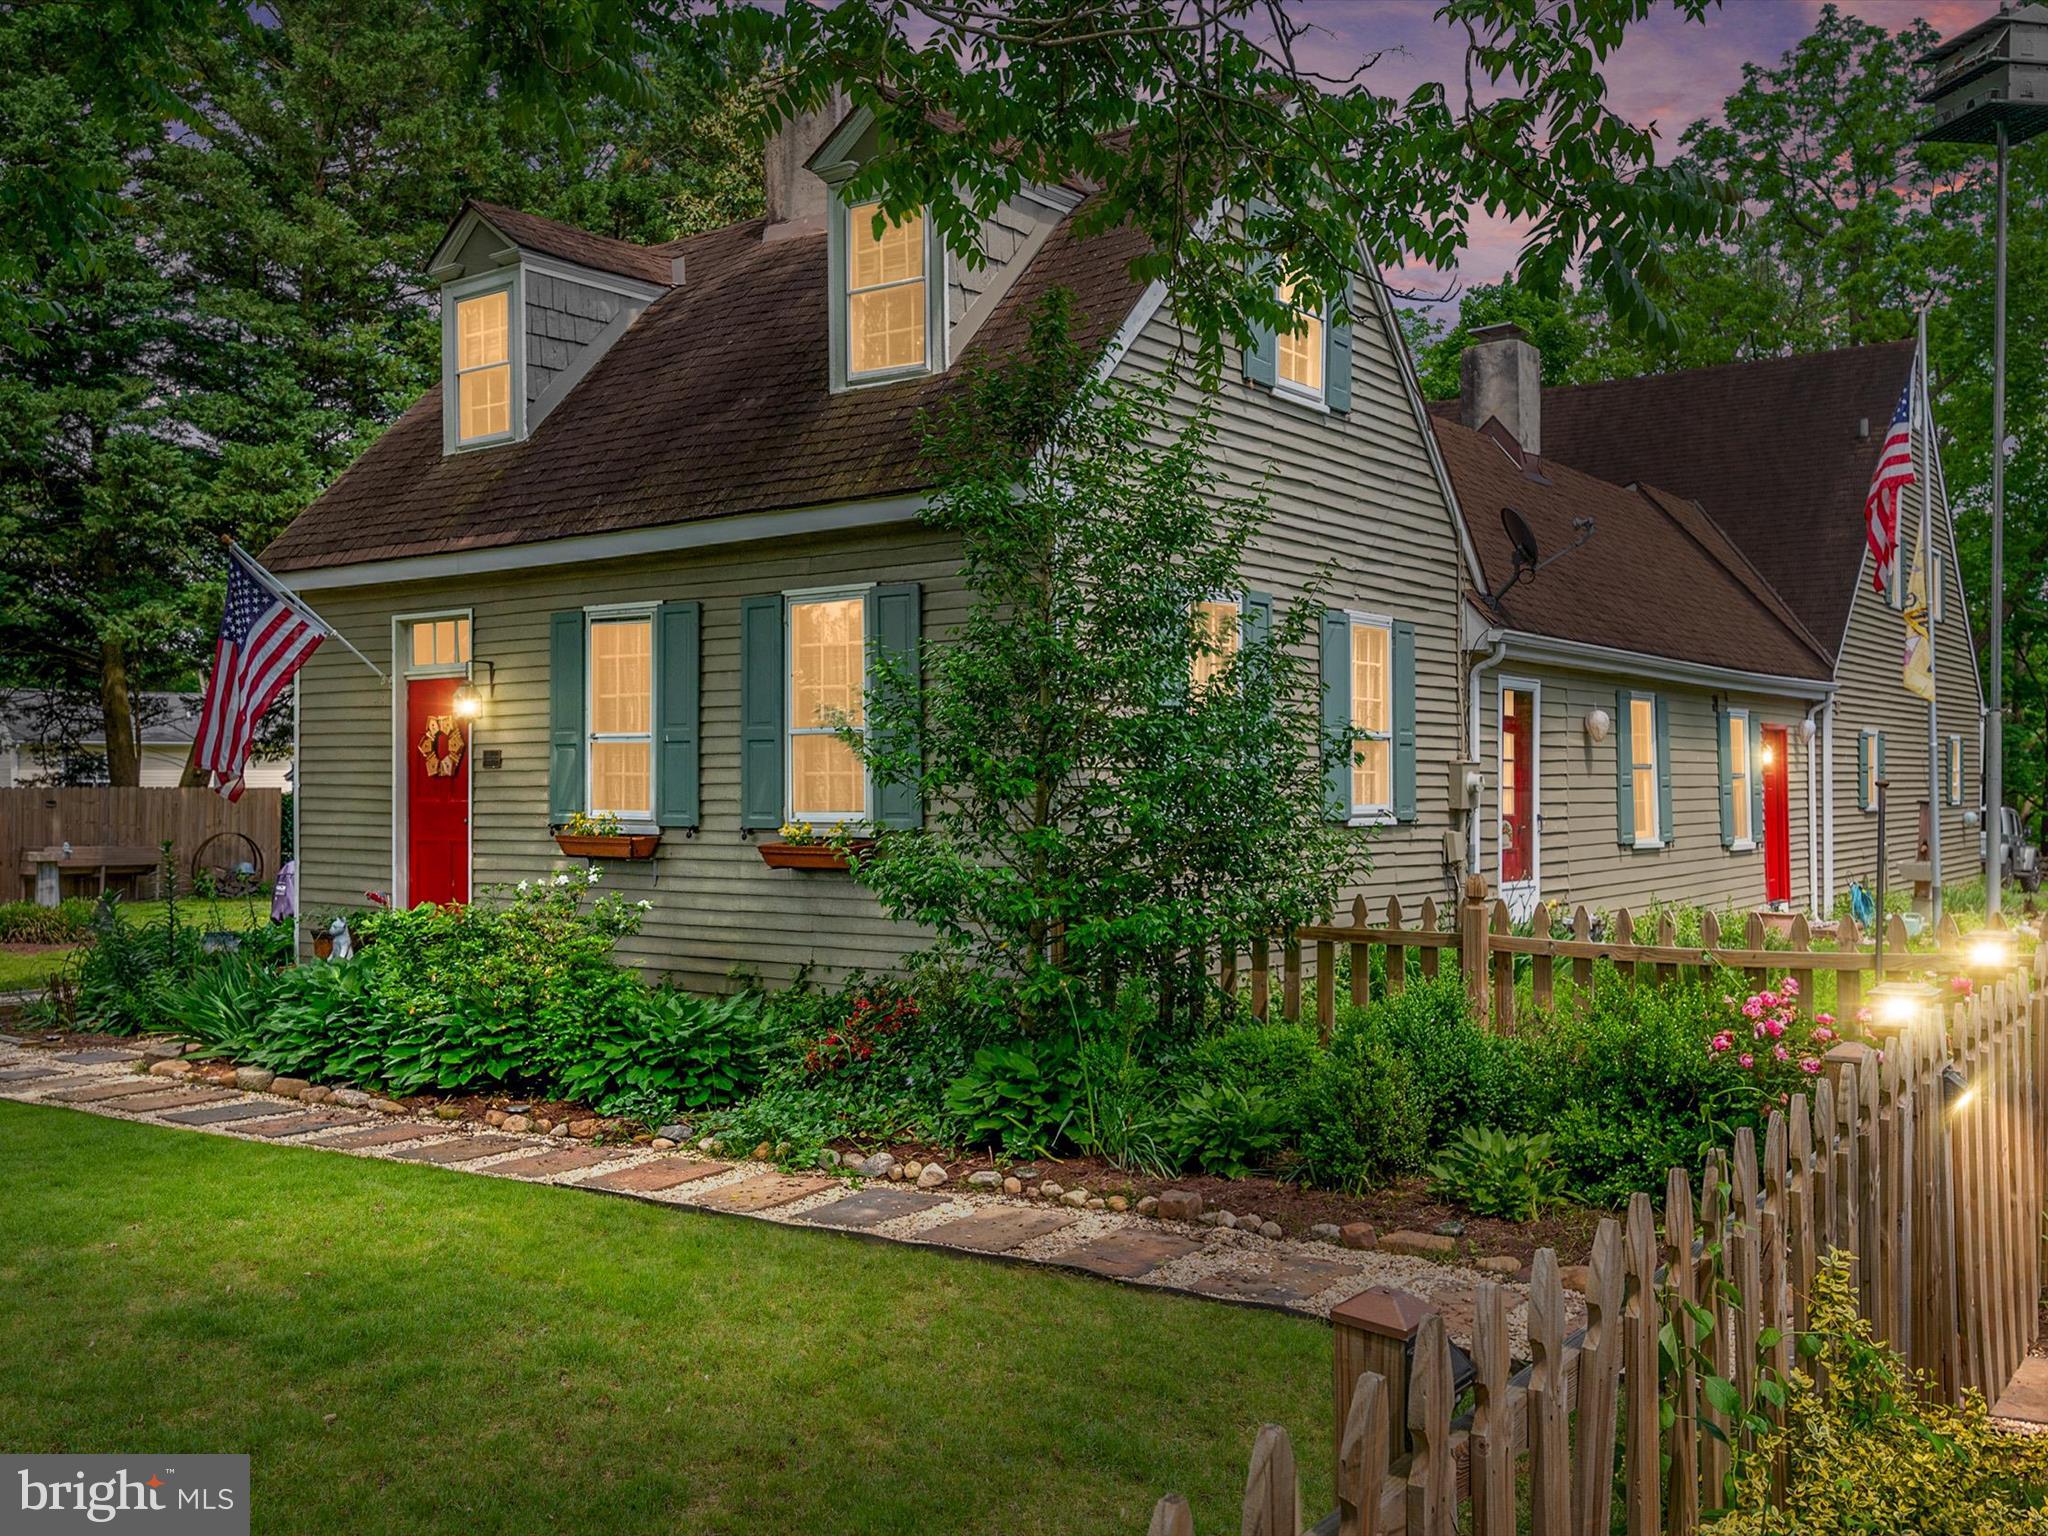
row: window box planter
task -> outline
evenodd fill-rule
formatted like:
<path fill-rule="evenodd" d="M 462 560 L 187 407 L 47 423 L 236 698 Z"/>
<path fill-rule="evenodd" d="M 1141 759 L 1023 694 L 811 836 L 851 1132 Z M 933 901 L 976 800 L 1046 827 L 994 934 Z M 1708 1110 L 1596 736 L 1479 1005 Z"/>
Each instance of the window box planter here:
<path fill-rule="evenodd" d="M 849 867 L 847 854 L 831 843 L 793 843 L 781 841 L 756 843 L 757 850 L 766 865 L 773 868 L 820 871 L 847 871 Z M 865 854 L 875 846 L 875 839 L 854 839 L 850 845 L 850 853 Z"/>
<path fill-rule="evenodd" d="M 661 841 L 661 833 L 628 833 L 604 835 L 555 832 L 555 841 L 563 854 L 573 857 L 618 860 L 645 860 L 653 857 Z"/>

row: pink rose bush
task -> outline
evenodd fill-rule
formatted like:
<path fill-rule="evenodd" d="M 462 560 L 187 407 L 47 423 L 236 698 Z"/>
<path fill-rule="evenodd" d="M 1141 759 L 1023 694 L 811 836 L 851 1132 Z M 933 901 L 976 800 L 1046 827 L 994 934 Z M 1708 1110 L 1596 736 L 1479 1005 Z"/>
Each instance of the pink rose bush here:
<path fill-rule="evenodd" d="M 1742 998 L 1729 993 L 1722 998 L 1732 1017 L 1712 1034 L 1705 1047 L 1710 1058 L 1725 1065 L 1730 1074 L 1743 1074 L 1760 1098 L 1781 1100 L 1799 1079 L 1784 1076 L 1787 1067 L 1808 1078 L 1822 1071 L 1822 1056 L 1840 1037 L 1834 1015 L 1821 1011 L 1808 1020 L 1799 1014 L 1800 982 L 1789 975 L 1775 985 Z"/>

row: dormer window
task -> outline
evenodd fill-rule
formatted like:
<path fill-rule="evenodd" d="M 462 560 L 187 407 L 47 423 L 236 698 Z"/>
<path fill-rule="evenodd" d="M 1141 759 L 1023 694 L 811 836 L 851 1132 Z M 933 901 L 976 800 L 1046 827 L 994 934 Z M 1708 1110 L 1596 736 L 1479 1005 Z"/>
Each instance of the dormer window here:
<path fill-rule="evenodd" d="M 1280 302 L 1296 313 L 1295 327 L 1277 337 L 1277 381 L 1280 386 L 1320 399 L 1324 392 L 1325 323 L 1321 309 L 1311 310 L 1298 306 L 1295 300 L 1296 286 L 1291 280 L 1280 283 L 1277 294 Z"/>
<path fill-rule="evenodd" d="M 442 289 L 443 351 L 444 450 L 454 452 L 516 441 L 525 436 L 529 415 L 525 393 L 525 333 L 521 268 L 511 267 L 452 281 Z"/>
<path fill-rule="evenodd" d="M 832 232 L 832 349 L 835 387 L 871 385 L 925 373 L 944 365 L 943 250 L 935 244 L 929 219 L 919 212 L 894 221 L 882 215 L 879 201 L 849 205 L 834 201 Z"/>

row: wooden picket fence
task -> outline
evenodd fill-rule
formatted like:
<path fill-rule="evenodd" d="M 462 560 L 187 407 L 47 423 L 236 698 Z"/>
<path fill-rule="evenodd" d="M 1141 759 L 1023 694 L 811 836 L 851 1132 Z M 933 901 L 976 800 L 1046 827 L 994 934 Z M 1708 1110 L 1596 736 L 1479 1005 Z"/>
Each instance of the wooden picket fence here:
<path fill-rule="evenodd" d="M 1540 902 L 1532 911 L 1529 934 L 1516 934 L 1506 902 L 1489 898 L 1483 880 L 1471 876 L 1449 925 L 1434 898 L 1424 900 L 1412 920 L 1397 897 L 1387 901 L 1383 923 L 1372 923 L 1364 897 L 1354 898 L 1347 924 L 1302 927 L 1281 938 L 1256 940 L 1244 951 L 1221 954 L 1216 971 L 1221 987 L 1264 1020 L 1275 1008 L 1275 951 L 1278 958 L 1278 1008 L 1284 1019 L 1300 1021 L 1306 1005 L 1326 1037 L 1338 1007 L 1339 955 L 1348 957 L 1347 1001 L 1361 1006 L 1371 997 L 1372 953 L 1383 952 L 1385 993 L 1403 991 L 1412 975 L 1436 977 L 1447 960 L 1463 978 L 1475 1018 L 1490 1018 L 1497 1029 L 1513 1030 L 1518 1006 L 1517 965 L 1527 971 L 1534 1006 L 1548 1009 L 1564 983 L 1588 993 L 1602 974 L 1595 962 L 1606 961 L 1626 980 L 1664 984 L 1687 972 L 1721 967 L 1741 970 L 1760 989 L 1768 975 L 1788 973 L 1801 982 L 1801 1008 L 1811 1009 L 1816 975 L 1831 974 L 1835 985 L 1834 1012 L 1852 1019 L 1869 982 L 1910 977 L 1946 978 L 1971 969 L 1955 922 L 1944 920 L 1935 951 L 1911 951 L 1903 919 L 1895 912 L 1887 921 L 1881 977 L 1872 940 L 1847 918 L 1819 937 L 1802 913 L 1785 920 L 1785 948 L 1767 948 L 1767 918 L 1751 911 L 1740 935 L 1722 935 L 1716 913 L 1703 913 L 1701 945 L 1679 946 L 1673 914 L 1659 913 L 1655 943 L 1634 943 L 1635 918 L 1626 907 L 1616 913 L 1604 937 L 1595 938 L 1595 917 L 1583 904 L 1570 913 L 1570 938 L 1552 936 L 1557 911 Z M 2021 927 L 2014 937 L 2032 944 L 2035 931 Z"/>
<path fill-rule="evenodd" d="M 1460 1416 L 1444 1319 L 1424 1304 L 1374 1309 L 1370 1292 L 1334 1312 L 1337 1510 L 1316 1526 L 1317 1536 L 1515 1536 L 1521 1507 L 1535 1536 L 1691 1536 L 1723 1501 L 1732 1450 L 1705 1426 L 1731 1427 L 1702 1389 L 1699 1359 L 1753 1404 L 1761 1371 L 1788 1372 L 1823 1255 L 1846 1254 L 1860 1313 L 1947 1401 L 1975 1390 L 1994 1402 L 2033 1344 L 2041 1285 L 2043 1196 L 2048 1190 L 2048 945 L 2005 977 L 1928 1005 L 1918 1020 L 1868 1043 L 1837 1046 L 1810 1093 L 1770 1114 L 1760 1150 L 1748 1129 L 1699 1173 L 1671 1169 L 1660 1212 L 1646 1193 L 1599 1226 L 1588 1268 L 1585 1327 L 1566 1333 L 1566 1302 L 1554 1251 L 1538 1252 L 1528 1288 L 1529 1364 L 1510 1373 L 1507 1287 L 1490 1281 L 1478 1287 L 1472 1341 L 1473 1407 Z M 1284 1429 L 1266 1425 L 1253 1449 L 1241 1524 L 1242 1536 L 1294 1536 L 1303 1529 L 1293 1450 Z M 1154 1509 L 1151 1536 L 1193 1536 L 1188 1505 L 1171 1495 Z M 1707 1309 L 1714 1325 L 1701 1337 L 1689 1304 Z M 1666 1356 L 1659 1333 L 1668 1322 L 1681 1348 Z"/>

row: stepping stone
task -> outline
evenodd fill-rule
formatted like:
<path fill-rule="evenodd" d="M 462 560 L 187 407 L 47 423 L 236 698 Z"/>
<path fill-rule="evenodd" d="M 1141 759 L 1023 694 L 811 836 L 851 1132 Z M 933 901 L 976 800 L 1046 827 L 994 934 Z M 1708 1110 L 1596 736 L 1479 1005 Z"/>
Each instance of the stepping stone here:
<path fill-rule="evenodd" d="M 1113 1232 L 1058 1256 L 1050 1262 L 1103 1276 L 1128 1279 L 1143 1276 L 1164 1263 L 1200 1249 L 1200 1242 L 1171 1234 L 1146 1231 Z"/>
<path fill-rule="evenodd" d="M 307 1144 L 346 1150 L 377 1147 L 418 1140 L 432 1134 L 441 1134 L 437 1128 L 411 1124 L 385 1124 L 366 1130 L 360 1128 L 336 1131 L 310 1138 Z"/>
<path fill-rule="evenodd" d="M 783 1175 L 778 1173 L 762 1175 L 714 1190 L 695 1203 L 704 1208 L 736 1214 L 754 1213 L 781 1206 L 840 1185 L 840 1180 L 826 1176 Z"/>
<path fill-rule="evenodd" d="M 654 1161 L 594 1176 L 582 1181 L 579 1187 L 631 1193 L 654 1193 L 730 1171 L 730 1164 L 673 1159 Z"/>
<path fill-rule="evenodd" d="M 250 1103 L 245 1102 L 209 1106 L 167 1114 L 160 1118 L 176 1123 L 195 1126 L 224 1123 L 275 1115 L 275 1105 L 270 1103 Z"/>
<path fill-rule="evenodd" d="M 137 1060 L 140 1052 L 111 1048 L 91 1048 L 73 1052 L 59 1054 L 56 1059 L 63 1062 L 85 1065 Z"/>
<path fill-rule="evenodd" d="M 494 1165 L 487 1172 L 518 1178 L 544 1178 L 588 1168 L 617 1160 L 626 1154 L 616 1149 L 578 1148 L 562 1148 L 544 1151 L 527 1157 L 513 1159 Z"/>
<path fill-rule="evenodd" d="M 22 1067 L 0 1070 L 0 1083 L 25 1081 L 58 1075 L 57 1069 L 37 1066 Z"/>
<path fill-rule="evenodd" d="M 803 1221 L 826 1226 L 850 1229 L 866 1229 L 897 1218 L 915 1214 L 945 1203 L 949 1197 L 893 1186 L 881 1186 L 867 1189 L 834 1203 L 811 1210 L 802 1216 Z"/>
<path fill-rule="evenodd" d="M 166 1091 L 164 1080 L 144 1077 L 94 1083 L 86 1087 L 68 1090 L 49 1096 L 60 1102 L 71 1103 L 97 1102 L 149 1093 L 162 1093 Z"/>
<path fill-rule="evenodd" d="M 163 1092 L 134 1095 L 121 1100 L 116 1107 L 124 1112 L 153 1113 L 165 1110 L 178 1109 L 235 1098 L 234 1091 L 210 1088 L 182 1088 Z"/>
<path fill-rule="evenodd" d="M 1345 1279 L 1356 1279 L 1362 1272 L 1351 1266 L 1328 1260 L 1279 1257 L 1244 1268 L 1207 1275 L 1191 1283 L 1189 1289 L 1203 1294 L 1236 1299 L 1289 1304 L 1300 1304 Z"/>
<path fill-rule="evenodd" d="M 371 1115 L 348 1112 L 327 1114 L 316 1111 L 297 1111 L 264 1120 L 240 1122 L 233 1127 L 236 1134 L 271 1139 L 283 1138 L 319 1131 L 334 1131 L 371 1120 Z"/>
<path fill-rule="evenodd" d="M 393 1153 L 394 1159 L 424 1162 L 444 1165 L 457 1164 L 530 1147 L 536 1144 L 528 1139 L 505 1135 L 475 1135 L 425 1146 L 407 1147 Z"/>
<path fill-rule="evenodd" d="M 994 1253 L 1007 1252 L 1033 1239 L 1061 1229 L 1079 1218 L 1073 1212 L 1011 1207 L 985 1209 L 917 1234 L 922 1241 L 971 1251 Z"/>

